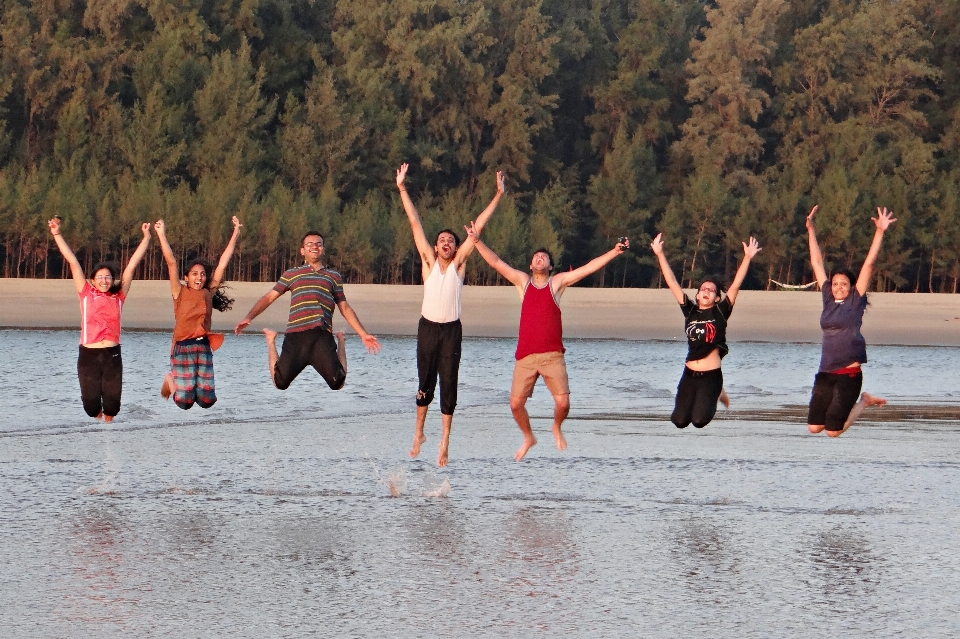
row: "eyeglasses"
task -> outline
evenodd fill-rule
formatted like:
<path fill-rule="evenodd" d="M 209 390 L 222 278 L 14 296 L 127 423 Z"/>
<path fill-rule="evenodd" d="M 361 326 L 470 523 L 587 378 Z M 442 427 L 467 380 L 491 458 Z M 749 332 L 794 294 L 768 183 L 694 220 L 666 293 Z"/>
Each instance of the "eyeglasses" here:
<path fill-rule="evenodd" d="M 113 278 L 114 279 L 112 275 L 98 275 L 93 278 L 96 281 L 113 281 Z"/>
<path fill-rule="evenodd" d="M 318 248 L 323 247 L 323 242 L 321 241 L 319 242 L 305 242 L 304 245 L 305 248 Z"/>
<path fill-rule="evenodd" d="M 700 292 L 704 293 L 708 293 L 717 294 L 717 290 L 712 288 L 702 288 L 701 287 Z"/>

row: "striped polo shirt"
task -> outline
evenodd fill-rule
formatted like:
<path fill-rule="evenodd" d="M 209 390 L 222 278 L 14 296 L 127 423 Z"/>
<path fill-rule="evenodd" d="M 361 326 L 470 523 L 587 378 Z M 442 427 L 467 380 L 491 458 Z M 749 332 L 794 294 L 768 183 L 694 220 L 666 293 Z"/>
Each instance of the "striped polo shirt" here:
<path fill-rule="evenodd" d="M 336 304 L 345 301 L 341 274 L 325 267 L 316 272 L 308 263 L 304 265 L 285 271 L 273 289 L 281 294 L 291 291 L 291 300 L 287 328 L 287 332 L 296 332 L 319 328 L 331 331 L 333 310 Z"/>

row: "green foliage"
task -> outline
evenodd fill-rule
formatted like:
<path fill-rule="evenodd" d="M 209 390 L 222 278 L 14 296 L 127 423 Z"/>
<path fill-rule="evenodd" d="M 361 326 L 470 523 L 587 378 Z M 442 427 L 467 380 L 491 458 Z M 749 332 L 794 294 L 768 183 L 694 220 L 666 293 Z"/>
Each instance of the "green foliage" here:
<path fill-rule="evenodd" d="M 270 280 L 301 260 L 300 239 L 310 228 L 325 233 L 329 261 L 351 282 L 419 283 L 419 262 L 392 180 L 400 162 L 412 164 L 408 181 L 430 239 L 442 228 L 459 230 L 491 200 L 497 170 L 506 172 L 508 188 L 483 237 L 509 263 L 524 268 L 534 247 L 549 247 L 561 268 L 582 264 L 626 234 L 633 248 L 587 284 L 656 285 L 660 277 L 646 244 L 661 230 L 671 259 L 685 284 L 706 274 L 730 276 L 750 234 L 764 246 L 746 285 L 810 281 L 803 219 L 818 203 L 817 227 L 828 265 L 857 266 L 869 244 L 875 207 L 888 206 L 898 218 L 880 252 L 874 285 L 881 289 L 956 292 L 960 271 L 960 7 L 932 0 L 589 0 L 399 0 L 387 3 L 370 0 L 152 0 L 34 4 L 10 0 L 0 4 L 0 251 L 5 277 L 58 277 L 66 274 L 44 223 L 61 215 L 64 235 L 85 267 L 102 258 L 124 259 L 138 240 L 140 223 L 163 217 L 177 256 L 216 258 L 227 239 L 233 214 L 245 224 L 229 278 Z M 467 272 L 470 283 L 497 283 L 497 275 L 474 257 Z M 142 277 L 165 276 L 156 245 L 144 261 Z"/>

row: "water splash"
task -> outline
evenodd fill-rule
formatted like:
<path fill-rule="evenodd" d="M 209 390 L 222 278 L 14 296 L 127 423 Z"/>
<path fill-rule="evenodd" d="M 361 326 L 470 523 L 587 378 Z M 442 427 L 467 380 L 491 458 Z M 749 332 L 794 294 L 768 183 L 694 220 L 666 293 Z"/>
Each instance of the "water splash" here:
<path fill-rule="evenodd" d="M 451 488 L 450 481 L 446 478 L 440 478 L 433 476 L 429 476 L 424 479 L 424 489 L 420 496 L 427 497 L 444 498 L 448 496 Z"/>

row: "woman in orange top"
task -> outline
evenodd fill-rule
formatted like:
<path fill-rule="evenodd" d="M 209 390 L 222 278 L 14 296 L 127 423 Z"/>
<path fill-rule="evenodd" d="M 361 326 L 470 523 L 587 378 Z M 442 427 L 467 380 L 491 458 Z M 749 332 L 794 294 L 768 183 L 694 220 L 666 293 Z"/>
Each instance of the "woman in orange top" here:
<path fill-rule="evenodd" d="M 120 349 L 121 311 L 136 269 L 146 252 L 150 241 L 149 223 L 142 223 L 143 238 L 120 276 L 118 264 L 111 262 L 100 262 L 95 265 L 86 279 L 79 261 L 62 236 L 59 216 L 48 221 L 48 226 L 65 261 L 69 264 L 80 302 L 81 318 L 80 350 L 77 367 L 83 408 L 89 416 L 109 422 L 117 415 L 120 409 L 122 382 L 122 359 Z"/>
<path fill-rule="evenodd" d="M 161 396 L 168 400 L 172 393 L 176 405 L 185 410 L 196 404 L 209 409 L 216 401 L 212 352 L 223 343 L 223 335 L 210 332 L 212 310 L 227 311 L 234 301 L 225 295 L 222 286 L 224 272 L 234 251 L 241 226 L 235 215 L 232 219 L 234 231 L 211 278 L 209 264 L 198 258 L 188 265 L 185 284 L 180 281 L 176 260 L 165 234 L 164 220 L 159 220 L 154 224 L 168 270 L 174 306 L 175 323 L 171 353 L 171 371 L 167 373 L 161 388 Z"/>

